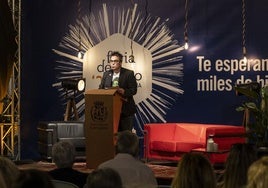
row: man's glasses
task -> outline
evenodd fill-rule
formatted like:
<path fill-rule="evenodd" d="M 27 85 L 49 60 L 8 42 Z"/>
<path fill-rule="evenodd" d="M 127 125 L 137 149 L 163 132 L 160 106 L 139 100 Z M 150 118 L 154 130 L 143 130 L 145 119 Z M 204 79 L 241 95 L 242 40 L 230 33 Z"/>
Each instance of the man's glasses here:
<path fill-rule="evenodd" d="M 109 60 L 110 64 L 111 63 L 115 62 L 113 63 L 119 63 L 119 60 Z"/>

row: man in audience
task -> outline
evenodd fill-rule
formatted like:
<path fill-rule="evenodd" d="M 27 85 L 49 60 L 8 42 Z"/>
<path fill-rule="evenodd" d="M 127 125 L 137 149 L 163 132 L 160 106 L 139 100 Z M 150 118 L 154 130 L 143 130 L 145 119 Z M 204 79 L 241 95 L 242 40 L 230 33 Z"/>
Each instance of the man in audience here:
<path fill-rule="evenodd" d="M 75 149 L 74 145 L 70 142 L 65 141 L 61 141 L 56 143 L 55 143 L 52 148 L 52 159 L 55 164 L 56 164 L 57 168 L 48 172 L 50 176 L 54 179 L 64 181 L 70 182 L 82 188 L 86 182 L 86 179 L 88 174 L 80 172 L 72 168 L 75 160 Z"/>
<path fill-rule="evenodd" d="M 100 164 L 98 168 L 103 168 L 108 167 L 113 169 L 117 171 L 121 177 L 124 188 L 153 188 L 157 187 L 157 182 L 153 172 L 149 167 L 142 162 L 138 160 L 139 146 L 139 141 L 137 135 L 128 130 L 123 131 L 118 133 L 116 145 L 115 147 L 116 151 L 116 156 L 112 159 Z"/>
<path fill-rule="evenodd" d="M 119 176 L 118 172 L 113 169 L 109 168 L 100 168 L 102 169 L 97 169 L 93 171 L 88 175 L 87 179 L 87 183 L 84 188 L 123 188 L 123 187 L 120 175 Z"/>

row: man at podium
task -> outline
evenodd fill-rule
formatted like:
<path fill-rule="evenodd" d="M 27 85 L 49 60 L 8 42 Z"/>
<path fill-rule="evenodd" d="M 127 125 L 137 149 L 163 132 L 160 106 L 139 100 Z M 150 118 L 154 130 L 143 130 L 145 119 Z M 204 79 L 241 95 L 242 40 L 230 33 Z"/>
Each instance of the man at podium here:
<path fill-rule="evenodd" d="M 117 88 L 117 91 L 122 97 L 123 102 L 121 112 L 119 124 L 118 131 L 129 130 L 131 131 L 133 127 L 134 121 L 134 115 L 136 112 L 136 107 L 135 102 L 133 97 L 137 92 L 137 84 L 136 79 L 134 75 L 134 71 L 124 68 L 122 66 L 123 55 L 116 51 L 111 53 L 110 52 L 109 60 L 109 64 L 110 62 L 111 69 L 103 73 L 102 79 L 98 89 L 102 89 Z"/>

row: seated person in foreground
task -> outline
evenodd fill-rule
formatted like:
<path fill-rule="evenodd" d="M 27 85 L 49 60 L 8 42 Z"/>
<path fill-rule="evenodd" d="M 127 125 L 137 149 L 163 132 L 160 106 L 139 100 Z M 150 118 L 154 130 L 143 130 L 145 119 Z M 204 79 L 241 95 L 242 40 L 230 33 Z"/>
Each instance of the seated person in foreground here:
<path fill-rule="evenodd" d="M 7 188 L 4 178 L 1 171 L 0 172 L 0 187 L 3 188 Z"/>
<path fill-rule="evenodd" d="M 39 170 L 35 169 L 24 169 L 26 170 L 21 170 L 19 176 L 16 178 L 11 187 L 7 187 L 10 188 L 54 188 L 51 177 L 44 171 Z"/>
<path fill-rule="evenodd" d="M 215 175 L 214 170 L 209 160 L 204 155 L 200 153 L 196 153 L 192 152 L 193 153 L 187 153 L 183 155 L 181 159 L 178 163 L 178 165 L 175 176 L 173 179 L 171 188 L 216 188 L 216 179 Z"/>
<path fill-rule="evenodd" d="M 55 143 L 52 148 L 52 161 L 56 164 L 57 168 L 48 172 L 50 176 L 54 179 L 64 181 L 70 182 L 82 188 L 86 182 L 86 179 L 88 174 L 80 172 L 72 168 L 75 160 L 75 149 L 74 145 L 70 142 L 65 141 L 61 141 L 56 143 Z"/>
<path fill-rule="evenodd" d="M 137 135 L 127 130 L 118 133 L 117 142 L 115 148 L 116 152 L 116 156 L 112 159 L 100 164 L 98 168 L 103 168 L 108 167 L 113 169 L 117 171 L 121 177 L 124 188 L 132 188 L 136 187 L 139 188 L 153 188 L 157 187 L 157 182 L 153 172 L 149 167 L 142 162 L 137 159 L 139 151 L 139 141 Z"/>
<path fill-rule="evenodd" d="M 87 178 L 87 182 L 84 188 L 123 188 L 121 178 L 117 171 L 113 170 L 115 169 L 107 168 L 103 168 L 101 169 L 97 169 L 93 171 L 89 174 Z"/>
<path fill-rule="evenodd" d="M 253 144 L 245 143 L 237 143 L 239 144 L 234 144 L 231 148 L 231 149 L 225 164 L 225 168 L 221 182 L 218 183 L 217 187 L 220 188 L 228 188 L 232 187 L 239 188 L 243 188 L 246 186 L 247 182 L 247 172 L 249 167 L 253 162 L 257 160 L 257 152 L 256 148 Z"/>
<path fill-rule="evenodd" d="M 6 185 L 6 187 L 11 187 L 17 177 L 19 176 L 20 172 L 19 168 L 16 165 L 12 160 L 6 157 L 2 156 L 0 156 L 0 171 L 2 175 Z"/>
<path fill-rule="evenodd" d="M 264 156 L 262 157 L 253 163 L 251 165 L 248 170 L 248 175 L 247 173 L 248 180 L 247 187 L 245 188 L 267 188 L 268 186 L 268 156 Z"/>

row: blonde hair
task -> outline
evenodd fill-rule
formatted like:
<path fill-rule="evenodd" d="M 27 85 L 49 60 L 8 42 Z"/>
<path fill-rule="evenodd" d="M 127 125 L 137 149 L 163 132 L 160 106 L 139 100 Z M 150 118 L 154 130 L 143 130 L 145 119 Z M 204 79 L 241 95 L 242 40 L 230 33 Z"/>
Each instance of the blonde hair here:
<path fill-rule="evenodd" d="M 268 156 L 265 156 L 256 161 L 249 167 L 248 172 L 248 179 L 247 188 L 267 188 L 268 186 Z"/>

